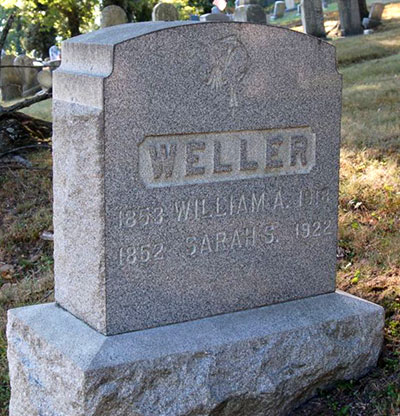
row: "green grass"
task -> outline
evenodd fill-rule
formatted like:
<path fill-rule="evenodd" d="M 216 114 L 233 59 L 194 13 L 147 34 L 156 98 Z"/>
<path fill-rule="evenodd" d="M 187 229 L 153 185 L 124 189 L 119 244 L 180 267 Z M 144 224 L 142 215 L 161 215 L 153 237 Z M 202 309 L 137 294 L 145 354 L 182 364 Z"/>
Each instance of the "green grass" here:
<path fill-rule="evenodd" d="M 331 391 L 323 393 L 298 410 L 292 415 L 317 416 L 353 415 L 370 416 L 400 416 L 400 204 L 400 8 L 400 4 L 387 6 L 387 18 L 383 26 L 373 35 L 355 37 L 333 41 L 337 49 L 339 69 L 343 76 L 343 100 L 341 161 L 339 207 L 339 246 L 342 257 L 338 264 L 337 285 L 343 290 L 382 305 L 386 310 L 385 329 L 385 348 L 378 367 L 368 376 L 358 381 L 340 383 Z"/>
<path fill-rule="evenodd" d="M 52 121 L 52 99 L 48 99 L 41 102 L 35 104 L 26 109 L 22 110 L 22 112 L 33 117 L 45 120 L 46 121 Z"/>
<path fill-rule="evenodd" d="M 33 117 L 41 119 L 47 121 L 52 121 L 52 99 L 47 99 L 23 109 L 20 111 Z M 6 107 L 17 103 L 21 101 L 25 100 L 25 98 L 21 99 L 18 99 L 1 103 L 1 105 Z M 26 97 L 29 98 L 31 97 Z"/>

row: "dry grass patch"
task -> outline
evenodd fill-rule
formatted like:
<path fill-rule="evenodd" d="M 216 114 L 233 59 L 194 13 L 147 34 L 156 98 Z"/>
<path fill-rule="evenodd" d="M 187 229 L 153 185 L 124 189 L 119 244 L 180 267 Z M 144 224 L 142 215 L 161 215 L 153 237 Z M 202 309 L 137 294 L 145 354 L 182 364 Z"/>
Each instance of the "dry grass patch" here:
<path fill-rule="evenodd" d="M 53 262 L 52 251 L 52 242 L 40 240 L 41 231 L 52 229 L 52 192 L 51 153 L 47 151 L 34 152 L 29 157 L 35 168 L 31 169 L 10 169 L 4 166 L 0 166 L 0 228 L 0 416 L 8 415 L 9 384 L 6 355 L 6 340 L 5 336 L 6 314 L 8 309 L 29 304 L 44 302 L 52 299 L 53 276 L 52 269 Z"/>

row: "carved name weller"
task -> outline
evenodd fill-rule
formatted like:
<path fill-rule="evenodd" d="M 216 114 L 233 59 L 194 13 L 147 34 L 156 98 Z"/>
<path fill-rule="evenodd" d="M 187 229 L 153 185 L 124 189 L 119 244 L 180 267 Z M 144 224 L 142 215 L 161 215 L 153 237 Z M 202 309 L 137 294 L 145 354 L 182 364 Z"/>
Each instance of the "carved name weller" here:
<path fill-rule="evenodd" d="M 315 136 L 308 127 L 273 130 L 263 130 L 160 136 L 148 136 L 139 146 L 139 170 L 141 178 L 147 187 L 155 187 L 210 182 L 227 181 L 258 177 L 308 173 L 315 164 Z"/>

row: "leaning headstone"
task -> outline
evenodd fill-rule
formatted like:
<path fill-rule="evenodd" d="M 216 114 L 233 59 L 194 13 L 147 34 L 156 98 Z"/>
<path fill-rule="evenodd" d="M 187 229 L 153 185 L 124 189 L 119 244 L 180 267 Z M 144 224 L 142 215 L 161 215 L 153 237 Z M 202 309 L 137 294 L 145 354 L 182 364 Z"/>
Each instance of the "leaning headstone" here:
<path fill-rule="evenodd" d="M 1 65 L 6 67 L 1 69 L 0 74 L 0 81 L 2 100 L 5 101 L 13 100 L 22 97 L 22 80 L 20 71 L 16 68 L 12 67 L 14 66 L 15 55 L 2 55 L 1 60 Z"/>
<path fill-rule="evenodd" d="M 272 15 L 271 18 L 273 20 L 279 19 L 283 17 L 285 12 L 286 6 L 284 1 L 276 1 L 274 5 L 274 10 Z"/>
<path fill-rule="evenodd" d="M 361 24 L 361 20 L 358 0 L 338 0 L 340 23 L 341 32 L 342 36 L 348 36 L 360 34 L 364 31 L 363 30 Z"/>
<path fill-rule="evenodd" d="M 179 16 L 178 11 L 174 5 L 173 4 L 165 3 L 160 3 L 154 6 L 152 13 L 152 20 L 155 21 L 175 21 L 179 20 Z"/>
<path fill-rule="evenodd" d="M 257 4 L 255 0 L 238 0 L 238 4 L 235 8 L 233 19 L 235 21 L 240 22 L 263 23 L 267 23 L 267 19 L 266 14 L 263 8 L 258 4 Z"/>
<path fill-rule="evenodd" d="M 324 24 L 324 17 L 322 4 L 322 0 L 301 0 L 301 16 L 304 33 L 321 38 L 325 38 L 326 34 Z"/>
<path fill-rule="evenodd" d="M 105 7 L 101 12 L 100 28 L 104 28 L 127 23 L 128 21 L 126 13 L 124 9 L 116 5 L 111 5 Z"/>
<path fill-rule="evenodd" d="M 14 62 L 14 66 L 18 66 L 17 70 L 19 71 L 22 84 L 22 91 L 21 95 L 24 97 L 35 94 L 36 92 L 40 91 L 41 88 L 37 79 L 37 76 L 39 69 L 38 67 L 34 68 L 34 60 L 26 55 L 20 55 L 15 58 Z"/>
<path fill-rule="evenodd" d="M 368 29 L 373 28 L 381 24 L 382 15 L 384 10 L 385 4 L 381 3 L 373 3 L 370 8 L 369 16 L 363 19 L 362 24 L 365 29 Z"/>
<path fill-rule="evenodd" d="M 63 45 L 63 64 L 54 74 L 54 204 L 55 304 L 31 306 L 9 311 L 8 346 L 11 387 L 10 416 L 55 415 L 82 416 L 229 415 L 284 415 L 320 389 L 338 380 L 362 376 L 376 364 L 382 344 L 383 308 L 335 290 L 341 97 L 341 78 L 337 71 L 334 46 L 309 36 L 272 26 L 241 23 L 194 24 L 189 22 L 148 22 L 116 27 L 66 40 Z"/>

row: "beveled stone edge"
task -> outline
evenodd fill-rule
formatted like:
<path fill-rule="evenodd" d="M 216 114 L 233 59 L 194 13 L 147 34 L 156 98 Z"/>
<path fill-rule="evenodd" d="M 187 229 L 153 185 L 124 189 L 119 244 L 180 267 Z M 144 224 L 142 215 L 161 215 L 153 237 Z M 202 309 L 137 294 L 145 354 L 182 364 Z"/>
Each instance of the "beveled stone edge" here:
<path fill-rule="evenodd" d="M 304 328 L 317 326 L 326 323 L 341 321 L 352 318 L 361 319 L 366 316 L 374 316 L 377 325 L 371 328 L 371 332 L 380 333 L 383 343 L 384 309 L 380 306 L 340 291 L 333 293 L 252 309 L 144 330 L 117 335 L 107 336 L 101 334 L 54 303 L 23 307 L 9 310 L 8 315 L 7 336 L 9 336 L 14 321 L 19 321 L 41 338 L 67 357 L 75 365 L 85 371 L 111 367 L 141 360 L 151 360 L 183 353 L 200 351 L 209 348 L 216 348 L 234 344 L 245 340 L 271 336 L 278 333 L 285 333 Z M 89 352 L 84 348 L 92 347 Z"/>

